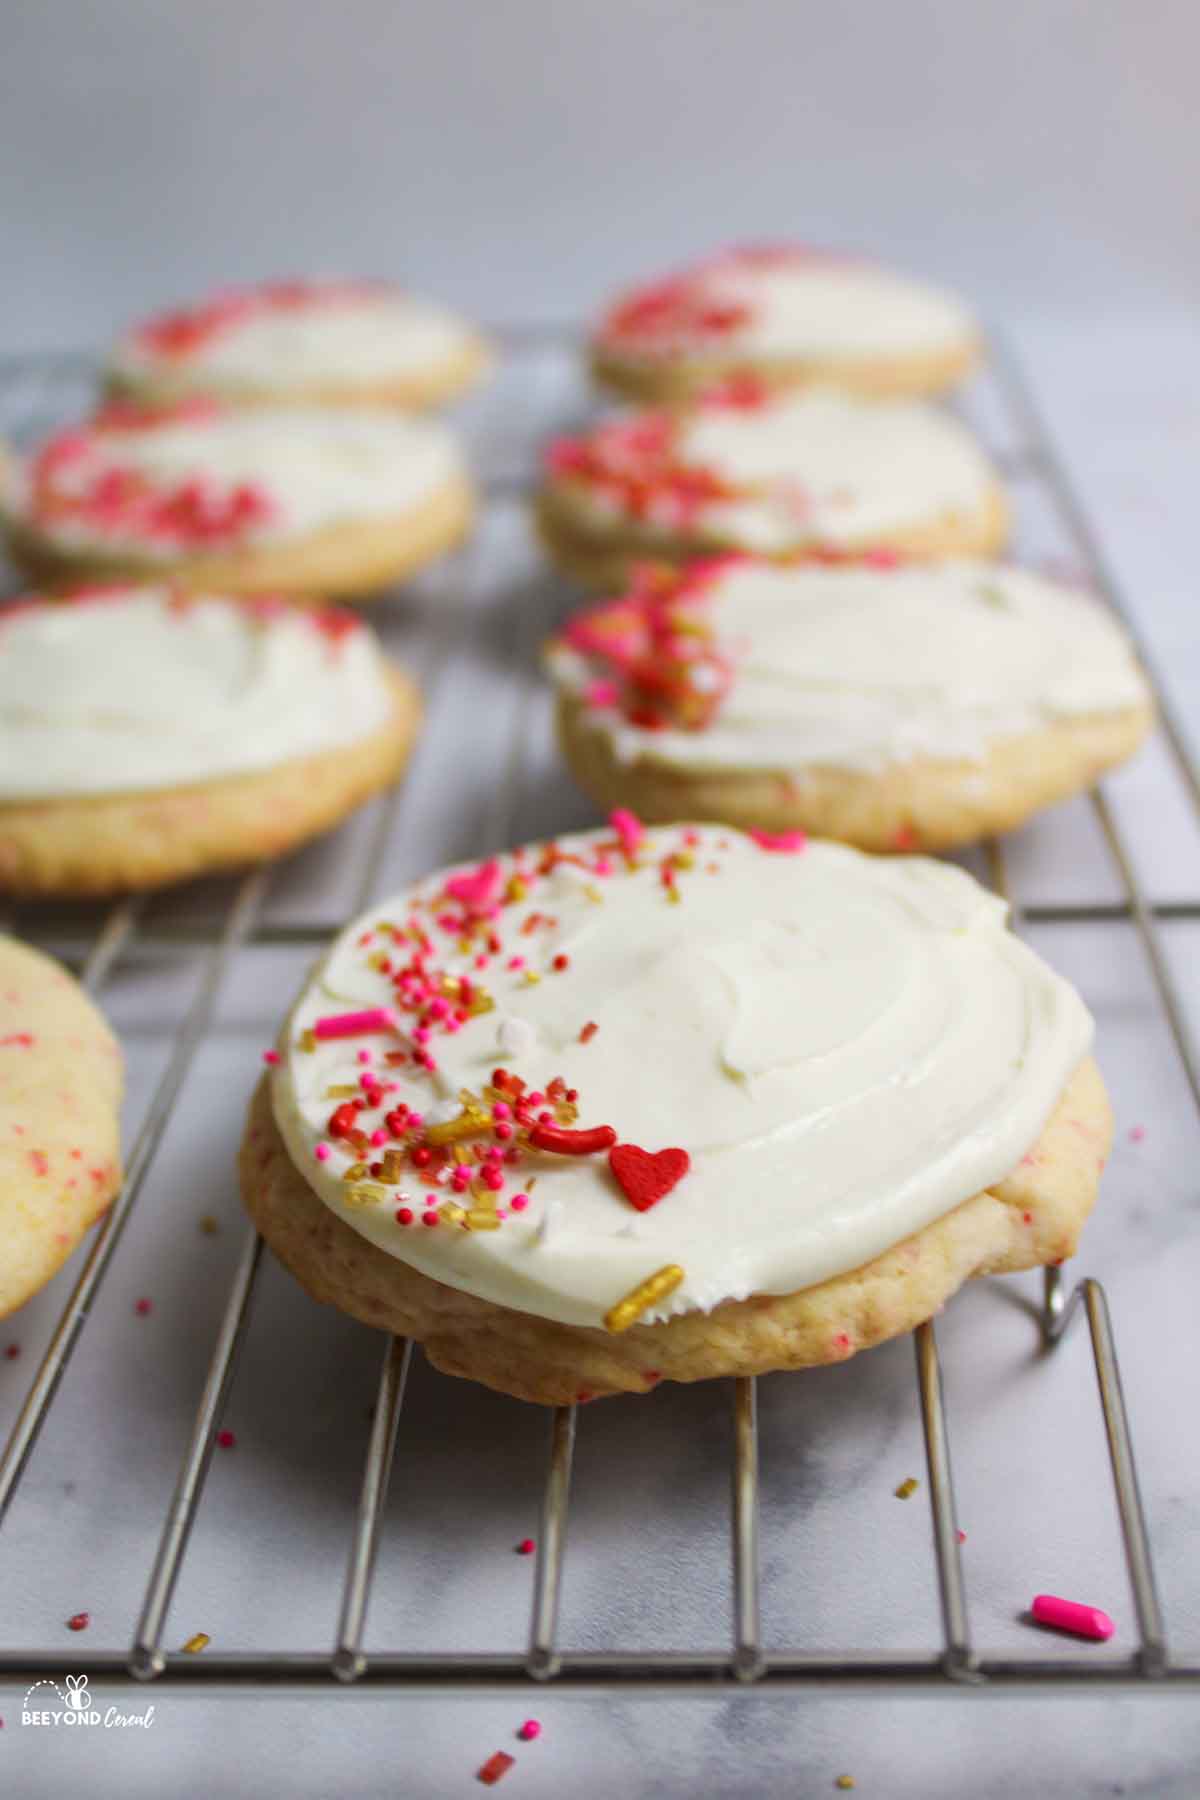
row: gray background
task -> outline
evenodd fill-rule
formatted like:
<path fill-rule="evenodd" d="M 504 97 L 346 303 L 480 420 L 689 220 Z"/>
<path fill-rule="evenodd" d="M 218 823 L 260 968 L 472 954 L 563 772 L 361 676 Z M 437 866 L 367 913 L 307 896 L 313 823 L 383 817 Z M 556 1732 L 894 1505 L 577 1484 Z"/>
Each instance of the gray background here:
<path fill-rule="evenodd" d="M 1200 9 L 1188 0 L 740 0 L 436 0 L 435 4 L 218 0 L 187 6 L 149 0 L 7 0 L 0 54 L 0 216 L 4 223 L 3 330 L 10 345 L 77 344 L 97 339 L 131 313 L 222 280 L 319 268 L 399 275 L 489 317 L 575 315 L 620 277 L 731 238 L 788 233 L 876 250 L 961 284 L 997 316 L 1068 313 L 1080 321 L 1127 308 L 1178 309 L 1200 293 L 1194 113 Z"/>

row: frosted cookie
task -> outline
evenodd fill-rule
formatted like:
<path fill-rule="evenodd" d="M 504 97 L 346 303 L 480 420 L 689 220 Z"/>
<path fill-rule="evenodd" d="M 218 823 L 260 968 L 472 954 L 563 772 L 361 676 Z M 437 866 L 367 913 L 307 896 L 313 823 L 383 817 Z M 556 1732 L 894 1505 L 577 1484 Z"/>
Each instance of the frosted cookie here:
<path fill-rule="evenodd" d="M 979 359 L 980 335 L 972 315 L 955 296 L 859 259 L 792 245 L 732 249 L 665 279 L 630 290 L 611 304 L 591 336 L 592 371 L 602 383 L 641 402 L 670 403 L 691 397 L 727 376 L 749 373 L 775 389 L 821 382 L 879 398 L 934 394 L 960 380 Z"/>
<path fill-rule="evenodd" d="M 649 830 L 620 814 L 612 826 L 435 875 L 349 925 L 303 988 L 251 1107 L 241 1161 L 244 1199 L 263 1234 L 312 1295 L 381 1328 L 416 1337 L 437 1366 L 531 1401 L 560 1402 L 683 1380 L 839 1361 L 930 1316 L 969 1275 L 1030 1267 L 1072 1254 L 1111 1138 L 1106 1092 L 1089 1054 L 1093 1023 L 1077 994 L 1006 929 L 1004 904 L 955 867 L 920 859 L 874 859 L 829 843 L 785 852 L 719 826 Z"/>
<path fill-rule="evenodd" d="M 459 542 L 470 525 L 473 501 L 467 477 L 453 439 L 441 425 L 386 413 L 289 411 L 236 412 L 198 400 L 162 411 L 106 410 L 82 425 L 58 432 L 27 459 L 0 466 L 0 511 L 15 559 L 39 579 L 169 578 L 174 584 L 229 593 L 286 592 L 301 599 L 330 595 L 365 597 L 402 579 Z"/>
<path fill-rule="evenodd" d="M 651 820 L 710 819 L 775 834 L 801 830 L 875 850 L 946 849 L 1019 824 L 1041 808 L 1091 784 L 1102 771 L 1130 755 L 1153 724 L 1152 699 L 1124 633 L 1097 601 L 1026 570 L 986 563 L 951 562 L 890 568 L 791 566 L 735 557 L 677 572 L 644 568 L 625 597 L 579 614 L 547 648 L 547 663 L 559 690 L 559 732 L 565 755 L 580 784 L 604 810 L 622 805 Z"/>
<path fill-rule="evenodd" d="M 476 383 L 491 362 L 487 346 L 476 331 L 447 311 L 383 282 L 289 281 L 222 293 L 195 305 L 151 318 L 121 336 L 110 354 L 104 374 L 111 395 L 141 405 L 159 405 L 198 395 L 240 406 L 313 406 L 424 409 L 446 403 Z"/>
<path fill-rule="evenodd" d="M 0 1318 L 12 1312 L 52 1278 L 90 1225 L 104 1212 L 120 1186 L 119 1110 L 123 1084 L 121 1052 L 103 1019 L 72 978 L 56 962 L 10 937 L 0 936 Z"/>
<path fill-rule="evenodd" d="M 321 832 L 400 774 L 419 724 L 420 699 L 408 677 L 385 660 L 372 633 L 351 614 L 261 598 L 241 601 L 151 587 L 115 587 L 53 599 L 35 598 L 0 607 L 0 893 L 93 894 L 148 887 L 275 856 Z"/>
<path fill-rule="evenodd" d="M 993 553 L 1007 535 L 1007 508 L 996 475 L 974 440 L 955 419 L 919 403 L 871 402 L 822 388 L 773 397 L 757 382 L 739 381 L 709 394 L 684 415 L 647 411 L 617 416 L 582 436 L 561 439 L 550 447 L 538 516 L 543 539 L 562 570 L 589 584 L 617 587 L 638 558 L 673 562 L 734 550 L 835 559 L 870 553 L 900 553 L 922 557 Z"/>

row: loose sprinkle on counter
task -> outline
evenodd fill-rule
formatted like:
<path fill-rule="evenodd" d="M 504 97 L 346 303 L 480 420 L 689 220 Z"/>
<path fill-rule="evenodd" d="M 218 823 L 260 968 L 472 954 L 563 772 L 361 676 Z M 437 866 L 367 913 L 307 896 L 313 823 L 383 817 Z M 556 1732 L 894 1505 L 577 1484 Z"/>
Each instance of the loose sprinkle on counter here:
<path fill-rule="evenodd" d="M 837 1789 L 844 1791 L 849 1791 L 854 1789 L 856 1784 L 854 1778 L 848 1774 L 841 1774 L 836 1779 L 834 1785 Z"/>
<path fill-rule="evenodd" d="M 917 1490 L 919 1483 L 917 1478 L 910 1476 L 900 1483 L 894 1491 L 897 1498 L 904 1500 L 910 1497 Z"/>
<path fill-rule="evenodd" d="M 199 1219 L 199 1228 L 202 1234 L 209 1236 L 219 1235 L 220 1229 L 219 1223 L 214 1215 L 206 1214 Z"/>
<path fill-rule="evenodd" d="M 6 1360 L 16 1360 L 20 1355 L 20 1348 L 19 1344 L 12 1342 L 5 1347 L 4 1355 Z"/>
<path fill-rule="evenodd" d="M 135 1303 L 133 1308 L 135 1315 L 142 1317 L 149 1316 L 153 1309 L 153 1302 L 147 1297 L 141 1297 Z"/>
<path fill-rule="evenodd" d="M 1039 1624 L 1095 1641 L 1105 1641 L 1112 1637 L 1115 1627 L 1112 1618 L 1099 1608 L 1047 1594 L 1039 1594 L 1033 1600 L 1030 1611 L 1034 1620 Z"/>
<path fill-rule="evenodd" d="M 91 1622 L 91 1614 L 86 1611 L 82 1611 L 66 1619 L 66 1628 L 73 1632 L 80 1632 L 87 1629 Z"/>
<path fill-rule="evenodd" d="M 211 1641 L 210 1635 L 204 1632 L 196 1632 L 182 1646 L 182 1652 L 190 1654 L 198 1654 L 208 1647 Z"/>
<path fill-rule="evenodd" d="M 520 1555 L 525 1556 L 532 1554 L 536 1549 L 536 1541 L 530 1537 L 526 1537 L 516 1545 L 516 1553 Z"/>
<path fill-rule="evenodd" d="M 476 1778 L 483 1786 L 493 1786 L 503 1777 L 514 1764 L 515 1759 L 508 1753 L 497 1751 L 478 1769 Z"/>
<path fill-rule="evenodd" d="M 228 1450 L 236 1447 L 236 1438 L 234 1432 L 226 1427 L 217 1432 L 215 1441 L 219 1448 Z"/>
<path fill-rule="evenodd" d="M 280 1060 L 279 1053 L 273 1049 L 267 1049 L 262 1052 L 262 1059 L 263 1063 L 269 1066 L 274 1066 L 278 1064 Z"/>
<path fill-rule="evenodd" d="M 1130 1128 L 1128 1135 L 1131 1142 L 1136 1143 L 1141 1143 L 1146 1138 L 1146 1128 L 1139 1124 Z"/>
<path fill-rule="evenodd" d="M 518 1739 L 527 1742 L 533 1741 L 541 1735 L 542 1727 L 540 1721 L 531 1718 L 524 1721 L 517 1732 Z"/>

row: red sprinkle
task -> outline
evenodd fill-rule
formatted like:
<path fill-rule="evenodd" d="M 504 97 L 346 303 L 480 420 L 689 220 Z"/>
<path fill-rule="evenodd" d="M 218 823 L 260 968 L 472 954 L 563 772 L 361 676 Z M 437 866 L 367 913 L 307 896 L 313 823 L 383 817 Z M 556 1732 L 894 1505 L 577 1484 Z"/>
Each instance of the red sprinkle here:
<path fill-rule="evenodd" d="M 535 1539 L 528 1537 L 520 1541 L 516 1548 L 517 1554 L 524 1556 L 534 1553 L 536 1546 Z"/>
<path fill-rule="evenodd" d="M 7 1345 L 4 1352 L 6 1360 L 16 1360 L 20 1354 L 20 1345 L 14 1342 Z"/>
<path fill-rule="evenodd" d="M 583 1130 L 566 1129 L 544 1122 L 538 1122 L 529 1133 L 529 1142 L 533 1147 L 557 1154 L 572 1155 L 587 1155 L 612 1148 L 616 1143 L 616 1131 L 610 1126 L 605 1125 Z"/>
<path fill-rule="evenodd" d="M 487 1760 L 477 1772 L 476 1778 L 483 1786 L 493 1786 L 503 1777 L 514 1764 L 515 1759 L 507 1753 L 498 1751 Z"/>
<path fill-rule="evenodd" d="M 236 1444 L 236 1438 L 234 1432 L 227 1428 L 223 1428 L 216 1435 L 216 1444 L 223 1449 L 232 1449 Z"/>
<path fill-rule="evenodd" d="M 79 1632 L 87 1629 L 91 1622 L 91 1614 L 85 1610 L 69 1617 L 66 1623 L 67 1628 L 74 1632 Z"/>
<path fill-rule="evenodd" d="M 588 1043 L 596 1034 L 599 1028 L 595 1021 L 589 1021 L 582 1028 L 579 1035 L 579 1041 L 582 1045 Z"/>
<path fill-rule="evenodd" d="M 684 1149 L 670 1148 L 651 1153 L 631 1144 L 621 1144 L 610 1150 L 609 1168 L 633 1206 L 640 1212 L 647 1211 L 670 1192 L 690 1170 L 690 1156 Z"/>
<path fill-rule="evenodd" d="M 142 1297 L 135 1302 L 134 1309 L 135 1314 L 139 1316 L 147 1316 L 152 1312 L 153 1304 L 151 1300 L 146 1297 Z"/>

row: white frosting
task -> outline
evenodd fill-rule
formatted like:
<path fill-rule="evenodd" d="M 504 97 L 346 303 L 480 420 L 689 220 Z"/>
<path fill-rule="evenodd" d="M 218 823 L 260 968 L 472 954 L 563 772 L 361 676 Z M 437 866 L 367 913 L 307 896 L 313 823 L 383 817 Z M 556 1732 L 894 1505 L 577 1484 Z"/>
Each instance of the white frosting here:
<path fill-rule="evenodd" d="M 83 491 L 108 469 L 134 470 L 164 494 L 196 479 L 219 497 L 246 485 L 263 491 L 270 510 L 235 537 L 187 546 L 202 553 L 237 543 L 260 544 L 307 536 L 328 527 L 385 519 L 398 520 L 462 475 L 461 460 L 452 436 L 440 424 L 399 415 L 290 409 L 276 412 L 221 412 L 126 430 L 86 431 L 87 451 L 59 470 L 55 485 L 64 492 Z M 179 542 L 169 536 L 154 538 L 121 525 L 68 517 L 34 520 L 34 529 L 66 545 L 166 562 L 179 554 Z M 30 477 L 18 465 L 7 504 L 18 516 L 29 506 Z"/>
<path fill-rule="evenodd" d="M 887 570 L 739 563 L 716 574 L 693 604 L 695 613 L 730 659 L 734 677 L 712 723 L 700 730 L 648 730 L 629 723 L 617 705 L 589 707 L 586 717 L 624 761 L 645 760 L 688 769 L 796 772 L 818 766 L 871 770 L 917 757 L 981 760 L 992 743 L 1080 716 L 1108 713 L 1147 704 L 1148 693 L 1125 634 L 1098 602 L 1028 570 L 967 561 Z M 547 658 L 558 681 L 577 693 L 612 671 L 557 640 Z"/>
<path fill-rule="evenodd" d="M 705 302 L 713 306 L 746 306 L 748 317 L 717 335 L 691 339 L 632 335 L 614 338 L 613 346 L 623 357 L 654 360 L 689 352 L 754 360 L 895 357 L 952 352 L 976 335 L 971 314 L 961 301 L 947 292 L 867 263 L 806 255 L 764 263 L 740 260 L 735 253 L 696 276 Z"/>
<path fill-rule="evenodd" d="M 454 1035 L 433 1033 L 436 1074 L 384 1066 L 382 1052 L 408 1038 L 373 1035 L 322 1040 L 308 1053 L 299 1038 L 320 1016 L 392 1003 L 390 980 L 368 960 L 391 943 L 380 923 L 409 920 L 412 895 L 384 904 L 346 929 L 312 977 L 292 1014 L 272 1088 L 275 1116 L 297 1167 L 336 1215 L 383 1251 L 446 1283 L 524 1312 L 595 1327 L 618 1299 L 668 1263 L 684 1269 L 685 1281 L 650 1317 L 663 1317 L 756 1293 L 788 1294 L 860 1265 L 1008 1174 L 1035 1141 L 1091 1041 L 1092 1022 L 1077 994 L 1006 929 L 1004 904 L 955 867 L 922 859 L 872 859 L 840 846 L 814 843 L 798 854 L 773 854 L 734 830 L 682 827 L 650 831 L 631 870 L 618 854 L 608 877 L 568 863 L 539 878 L 525 862 L 529 890 L 488 921 L 503 943 L 480 972 L 446 911 L 441 877 L 421 889 L 436 970 L 467 973 L 487 986 L 495 1008 L 470 1018 Z M 486 1233 L 418 1222 L 428 1183 L 412 1168 L 377 1201 L 347 1205 L 347 1146 L 333 1140 L 326 1161 L 315 1160 L 336 1097 L 361 1076 L 364 1045 L 398 1086 L 361 1119 L 369 1132 L 399 1100 L 421 1109 L 487 1083 L 496 1063 L 542 1088 L 557 1073 L 578 1091 L 579 1127 L 611 1124 L 622 1143 L 687 1150 L 692 1168 L 649 1212 L 635 1211 L 611 1175 L 605 1158 L 524 1154 L 505 1184 L 530 1189 L 529 1206 Z M 670 904 L 660 859 L 678 850 L 690 865 L 676 874 L 680 902 Z M 603 832 L 561 841 L 559 848 L 594 864 Z M 516 948 L 542 978 L 535 986 L 507 965 Z M 419 1218 L 407 1227 L 395 1221 L 396 1203 L 407 1195 Z M 553 920 L 521 931 L 534 910 Z M 504 858 L 498 879 L 506 883 L 516 864 Z M 527 1032 L 511 1050 L 513 1023 Z"/>
<path fill-rule="evenodd" d="M 284 389 L 343 384 L 377 385 L 437 368 L 461 357 L 475 340 L 461 322 L 447 311 L 397 291 L 381 290 L 335 297 L 321 296 L 313 304 L 279 308 L 261 306 L 220 325 L 184 354 L 165 352 L 148 336 L 135 332 L 120 340 L 110 360 L 110 373 L 134 381 L 152 374 L 157 385 L 174 377 L 181 390 L 213 385 L 225 390 Z"/>
<path fill-rule="evenodd" d="M 384 726 L 392 705 L 385 664 L 373 635 L 355 620 L 334 634 L 322 628 L 320 615 L 300 609 L 248 607 L 207 595 L 181 602 L 159 589 L 130 589 L 76 602 L 38 602 L 0 611 L 0 801 L 161 789 L 243 774 L 356 742 Z"/>
<path fill-rule="evenodd" d="M 978 519 L 998 484 L 989 462 L 968 431 L 948 414 L 916 402 L 876 402 L 820 388 L 781 395 L 753 408 L 704 405 L 684 417 L 673 452 L 678 463 L 709 469 L 739 493 L 707 504 L 683 534 L 770 554 L 816 544 L 843 550 L 878 541 L 894 533 L 957 519 Z M 681 530 L 667 510 L 636 518 L 604 489 L 569 480 L 558 490 L 590 529 L 620 527 L 622 534 L 653 541 Z"/>

